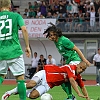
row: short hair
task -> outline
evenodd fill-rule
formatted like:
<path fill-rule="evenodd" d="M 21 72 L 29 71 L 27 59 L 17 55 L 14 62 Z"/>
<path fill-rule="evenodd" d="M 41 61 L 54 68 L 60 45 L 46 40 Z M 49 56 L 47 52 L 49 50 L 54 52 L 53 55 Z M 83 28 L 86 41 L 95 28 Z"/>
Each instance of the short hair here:
<path fill-rule="evenodd" d="M 51 56 L 53 55 L 49 55 L 47 56 Z"/>
<path fill-rule="evenodd" d="M 37 54 L 37 52 L 34 52 L 34 54 Z"/>
<path fill-rule="evenodd" d="M 60 61 L 65 61 L 67 60 L 63 57 L 63 59 L 62 57 Z"/>
<path fill-rule="evenodd" d="M 48 38 L 50 34 L 50 32 L 52 32 L 56 33 L 58 37 L 61 37 L 62 36 L 62 32 L 60 28 L 56 27 L 53 23 L 49 22 L 51 23 L 47 23 L 51 25 L 45 30 L 43 34 L 46 34 L 47 32 L 46 38 Z"/>
<path fill-rule="evenodd" d="M 39 55 L 43 57 L 43 54 Z"/>
<path fill-rule="evenodd" d="M 9 7 L 11 4 L 11 0 L 0 0 L 0 8 L 5 7 Z"/>
<path fill-rule="evenodd" d="M 97 49 L 100 50 L 100 48 Z"/>

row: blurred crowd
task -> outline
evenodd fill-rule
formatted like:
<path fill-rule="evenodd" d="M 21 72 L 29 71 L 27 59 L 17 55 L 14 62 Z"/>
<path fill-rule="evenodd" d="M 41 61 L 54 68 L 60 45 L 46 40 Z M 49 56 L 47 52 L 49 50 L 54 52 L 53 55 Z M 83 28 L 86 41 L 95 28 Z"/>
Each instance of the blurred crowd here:
<path fill-rule="evenodd" d="M 43 1 L 40 1 L 28 2 L 29 7 L 25 9 L 23 14 L 23 18 L 55 18 L 57 19 L 57 23 L 58 27 L 62 28 L 62 31 L 76 31 L 74 32 L 81 31 L 100 31 L 99 27 L 100 25 L 100 0 L 80 0 L 82 1 L 78 0 L 58 0 L 54 1 L 51 5 L 47 0 Z"/>
<path fill-rule="evenodd" d="M 50 65 L 50 64 L 58 65 L 56 64 L 56 60 L 52 57 L 52 55 L 48 55 L 48 58 L 46 59 L 46 58 L 44 58 L 44 55 L 42 54 L 40 55 L 40 58 L 38 57 L 38 53 L 37 52 L 34 52 L 34 56 L 32 57 L 32 60 L 31 60 L 31 67 L 28 68 L 27 71 L 29 71 L 29 73 L 26 75 L 26 77 L 31 79 L 35 73 L 38 72 L 38 71 L 43 70 L 44 67 L 44 65 L 49 64 Z M 65 63 L 63 63 L 63 60 L 60 62 L 61 63 L 60 65 L 65 64 Z M 62 63 L 61 62 L 62 62 Z"/>

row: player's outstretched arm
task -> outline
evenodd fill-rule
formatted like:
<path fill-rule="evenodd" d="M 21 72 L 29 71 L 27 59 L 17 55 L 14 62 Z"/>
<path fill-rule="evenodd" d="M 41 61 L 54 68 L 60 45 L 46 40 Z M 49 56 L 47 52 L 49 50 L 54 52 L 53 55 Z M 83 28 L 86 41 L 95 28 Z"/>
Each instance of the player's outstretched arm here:
<path fill-rule="evenodd" d="M 84 96 L 87 96 L 86 100 L 90 100 L 89 95 L 88 97 L 88 93 L 85 87 L 85 86 L 81 88 L 81 90 Z"/>
<path fill-rule="evenodd" d="M 87 96 L 82 95 L 79 90 L 77 86 L 76 82 L 72 76 L 70 79 L 69 77 L 69 80 L 73 88 L 78 95 L 78 96 L 83 98 L 87 98 Z"/>
<path fill-rule="evenodd" d="M 26 27 L 27 26 L 22 26 L 21 29 L 22 29 L 23 37 L 25 42 L 26 48 L 25 47 L 26 56 L 29 57 L 31 56 L 31 51 L 29 45 L 28 33 Z"/>
<path fill-rule="evenodd" d="M 88 68 L 91 64 L 84 56 L 80 49 L 76 46 L 74 46 L 73 50 L 75 50 L 83 61 L 87 63 L 86 64 L 88 65 Z"/>

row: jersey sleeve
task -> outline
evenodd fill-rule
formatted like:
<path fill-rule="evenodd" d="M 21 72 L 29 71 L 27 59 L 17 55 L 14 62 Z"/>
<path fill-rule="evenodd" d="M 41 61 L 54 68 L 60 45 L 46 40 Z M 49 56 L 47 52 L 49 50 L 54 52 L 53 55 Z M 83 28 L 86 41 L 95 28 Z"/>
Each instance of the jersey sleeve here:
<path fill-rule="evenodd" d="M 18 15 L 18 19 L 16 20 L 18 20 L 18 24 L 20 27 L 21 28 L 23 26 L 25 26 L 25 23 L 21 15 Z"/>
<path fill-rule="evenodd" d="M 63 46 L 69 49 L 73 49 L 74 45 L 74 43 L 67 38 L 66 37 L 63 41 L 64 46 L 63 44 Z"/>
<path fill-rule="evenodd" d="M 78 84 L 78 85 L 80 88 L 84 87 L 84 81 L 83 83 L 81 75 L 78 75 L 76 81 Z"/>

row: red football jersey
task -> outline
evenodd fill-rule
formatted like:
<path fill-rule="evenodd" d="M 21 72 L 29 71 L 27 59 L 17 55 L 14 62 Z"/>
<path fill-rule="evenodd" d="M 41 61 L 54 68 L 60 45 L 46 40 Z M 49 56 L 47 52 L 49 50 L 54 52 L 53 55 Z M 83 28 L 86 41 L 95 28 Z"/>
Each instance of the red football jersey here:
<path fill-rule="evenodd" d="M 76 65 L 65 65 L 60 67 L 55 65 L 45 65 L 44 69 L 46 72 L 46 78 L 47 82 L 51 89 L 52 88 L 55 86 L 61 85 L 62 83 L 67 82 L 65 81 L 72 77 L 77 81 L 79 86 L 82 87 L 84 86 L 84 83 L 83 83 L 81 75 L 75 75 L 75 73 Z"/>

